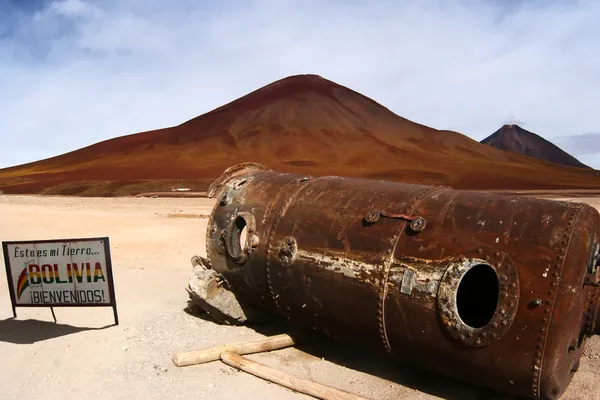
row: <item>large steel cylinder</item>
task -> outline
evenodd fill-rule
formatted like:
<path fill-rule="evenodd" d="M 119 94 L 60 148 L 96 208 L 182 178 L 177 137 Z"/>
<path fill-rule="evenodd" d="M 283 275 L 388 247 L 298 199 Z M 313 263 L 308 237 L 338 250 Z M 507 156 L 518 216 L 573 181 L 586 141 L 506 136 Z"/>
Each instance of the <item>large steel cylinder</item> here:
<path fill-rule="evenodd" d="M 274 172 L 258 164 L 246 163 L 229 168 L 209 187 L 209 196 L 218 199 L 207 226 L 207 254 L 214 269 L 222 275 L 239 299 L 278 313 L 301 325 L 314 328 L 339 339 L 380 347 L 397 358 L 466 381 L 516 395 L 553 400 L 563 394 L 578 366 L 586 337 L 598 332 L 600 215 L 593 207 L 583 204 L 384 181 L 338 177 L 316 177 Z"/>

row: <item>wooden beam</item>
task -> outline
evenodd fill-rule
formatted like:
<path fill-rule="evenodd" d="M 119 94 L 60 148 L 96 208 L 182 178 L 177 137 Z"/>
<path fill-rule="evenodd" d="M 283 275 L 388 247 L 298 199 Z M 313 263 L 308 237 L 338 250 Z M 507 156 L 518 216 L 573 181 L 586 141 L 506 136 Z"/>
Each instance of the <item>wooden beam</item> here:
<path fill-rule="evenodd" d="M 175 365 L 179 367 L 199 364 L 219 360 L 222 352 L 233 352 L 239 354 L 247 354 L 270 351 L 287 347 L 293 346 L 301 341 L 301 336 L 297 334 L 292 335 L 284 334 L 277 335 L 261 339 L 240 342 L 208 348 L 196 351 L 184 352 L 180 352 L 176 353 L 172 356 L 172 360 Z"/>
<path fill-rule="evenodd" d="M 221 360 L 228 365 L 266 380 L 277 384 L 298 392 L 306 394 L 324 400 L 369 400 L 363 397 L 312 381 L 295 376 L 254 361 L 248 359 L 232 352 L 225 352 L 221 354 Z"/>

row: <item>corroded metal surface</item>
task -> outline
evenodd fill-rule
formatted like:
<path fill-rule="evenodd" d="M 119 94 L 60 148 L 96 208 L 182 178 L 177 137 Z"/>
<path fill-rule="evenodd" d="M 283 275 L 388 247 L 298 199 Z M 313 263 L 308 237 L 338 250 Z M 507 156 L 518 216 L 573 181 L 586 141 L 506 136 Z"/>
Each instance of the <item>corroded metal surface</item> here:
<path fill-rule="evenodd" d="M 288 317 L 298 323 L 319 330 L 336 338 L 378 347 L 395 357 L 472 383 L 531 398 L 556 399 L 565 391 L 578 365 L 586 337 L 599 332 L 600 216 L 596 210 L 583 204 L 454 190 L 449 188 L 340 177 L 311 177 L 273 172 L 261 165 L 249 163 L 232 167 L 211 185 L 208 196 L 218 199 L 208 224 L 207 253 L 214 269 L 222 275 L 239 298 Z"/>

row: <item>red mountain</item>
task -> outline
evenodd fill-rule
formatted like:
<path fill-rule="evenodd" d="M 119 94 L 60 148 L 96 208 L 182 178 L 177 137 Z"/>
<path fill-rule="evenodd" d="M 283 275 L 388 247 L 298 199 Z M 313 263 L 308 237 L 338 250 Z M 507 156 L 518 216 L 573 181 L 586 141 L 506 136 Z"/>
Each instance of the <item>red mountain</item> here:
<path fill-rule="evenodd" d="M 558 147 L 540 136 L 524 129 L 517 125 L 512 124 L 510 125 L 505 125 L 488 137 L 480 142 L 501 150 L 509 151 L 563 165 L 582 168 L 591 168 L 579 161 L 575 158 Z"/>
<path fill-rule="evenodd" d="M 110 139 L 63 155 L 27 164 L 0 170 L 0 188 L 7 193 L 54 193 L 88 195 L 128 194 L 151 190 L 167 190 L 173 185 L 187 185 L 195 189 L 203 189 L 227 167 L 245 161 L 259 162 L 275 170 L 317 175 L 332 174 L 447 185 L 459 188 L 495 189 L 506 188 L 600 188 L 600 178 L 592 171 L 564 167 L 486 146 L 456 132 L 436 130 L 404 119 L 372 100 L 352 90 L 315 75 L 302 75 L 284 78 L 214 110 L 177 126 Z"/>

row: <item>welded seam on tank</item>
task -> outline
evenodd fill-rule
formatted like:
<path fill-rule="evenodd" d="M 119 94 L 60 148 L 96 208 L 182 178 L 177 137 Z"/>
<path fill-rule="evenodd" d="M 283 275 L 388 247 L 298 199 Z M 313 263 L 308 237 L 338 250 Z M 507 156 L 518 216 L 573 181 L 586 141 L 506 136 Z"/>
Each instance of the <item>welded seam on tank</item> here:
<path fill-rule="evenodd" d="M 369 274 L 370 273 L 377 268 L 377 265 L 358 261 L 339 254 L 328 255 L 324 253 L 315 253 L 305 250 L 298 249 L 298 259 L 312 263 L 317 264 L 325 270 L 336 273 L 338 273 L 350 278 L 356 278 L 361 271 Z"/>
<path fill-rule="evenodd" d="M 322 177 L 312 178 L 312 177 L 305 183 L 299 183 L 296 178 L 283 187 L 278 194 L 277 203 L 285 193 L 285 189 L 293 184 L 303 184 L 286 200 L 285 200 L 281 207 L 277 210 L 276 217 L 271 226 L 268 236 L 266 245 L 265 270 L 265 277 L 270 295 L 276 307 L 281 311 L 283 311 L 281 308 L 277 299 L 280 295 L 276 295 L 273 287 L 271 278 L 270 261 L 273 255 L 274 247 L 272 244 L 273 237 L 279 223 L 289 207 L 293 204 L 296 198 L 313 182 L 324 179 L 329 177 Z"/>
<path fill-rule="evenodd" d="M 270 213 L 275 213 L 276 218 L 269 228 L 267 235 L 267 240 L 265 244 L 266 253 L 265 258 L 265 278 L 270 295 L 276 307 L 279 309 L 279 305 L 274 295 L 273 287 L 272 287 L 269 267 L 270 263 L 269 262 L 271 241 L 275 231 L 276 226 L 279 221 L 281 214 L 277 212 L 276 206 L 284 196 L 288 188 L 297 183 L 297 179 L 293 179 L 283 185 L 274 198 L 268 205 L 265 210 L 261 223 L 264 224 L 267 218 Z"/>
<path fill-rule="evenodd" d="M 556 282 L 556 286 L 549 288 L 553 293 L 549 307 L 547 321 L 545 326 L 543 326 L 544 331 L 540 338 L 542 341 L 542 348 L 540 349 L 539 366 L 536 365 L 536 359 L 534 355 L 534 367 L 537 384 L 534 381 L 533 388 L 534 396 L 539 398 L 541 383 L 541 377 L 545 353 L 546 347 L 546 343 L 549 333 L 550 333 L 548 327 L 550 327 L 552 322 L 552 316 L 555 308 L 555 304 L 558 294 L 559 282 L 563 272 L 575 227 L 583 210 L 582 206 L 570 208 L 576 213 L 570 222 L 567 231 L 564 235 L 568 236 L 567 243 L 561 247 L 559 247 L 557 259 L 563 258 L 556 279 L 551 282 Z"/>
<path fill-rule="evenodd" d="M 389 257 L 384 264 L 384 274 L 379 292 L 379 297 L 377 315 L 378 323 L 380 334 L 384 347 L 387 352 L 391 352 L 391 348 L 387 332 L 385 317 L 385 306 L 388 290 L 388 282 L 390 270 L 393 263 L 395 251 L 400 240 L 407 225 L 406 221 L 402 224 L 400 224 L 398 232 L 393 239 L 393 245 L 390 251 Z M 434 187 L 424 190 L 412 200 L 412 204 L 407 209 L 407 214 L 412 214 L 425 197 L 439 190 L 447 190 L 447 188 Z"/>

